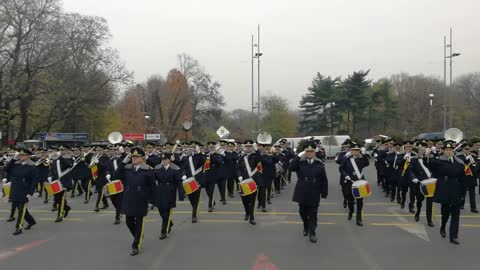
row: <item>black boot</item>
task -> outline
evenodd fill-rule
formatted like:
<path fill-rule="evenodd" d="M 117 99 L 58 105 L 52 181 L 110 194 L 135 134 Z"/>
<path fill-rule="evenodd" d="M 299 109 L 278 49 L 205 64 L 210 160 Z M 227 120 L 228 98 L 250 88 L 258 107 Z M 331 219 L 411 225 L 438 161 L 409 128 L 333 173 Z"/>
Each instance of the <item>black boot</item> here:
<path fill-rule="evenodd" d="M 445 226 L 446 225 L 442 224 L 440 230 L 440 234 L 442 237 L 443 238 L 447 237 L 446 236 Z"/>

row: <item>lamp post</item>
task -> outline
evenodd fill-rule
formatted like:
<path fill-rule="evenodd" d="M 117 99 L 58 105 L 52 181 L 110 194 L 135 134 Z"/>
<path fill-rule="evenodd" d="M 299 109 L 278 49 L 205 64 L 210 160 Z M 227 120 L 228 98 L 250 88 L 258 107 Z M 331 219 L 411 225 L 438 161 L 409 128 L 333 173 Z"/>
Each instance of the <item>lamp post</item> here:
<path fill-rule="evenodd" d="M 256 107 L 257 111 L 257 131 L 260 132 L 260 112 L 261 106 L 260 101 L 261 97 L 260 92 L 260 57 L 264 54 L 260 52 L 260 25 L 258 25 L 257 42 L 258 43 L 254 44 L 254 39 L 252 34 L 252 116 Z M 254 59 L 257 59 L 257 106 L 255 107 L 254 104 Z M 257 48 L 257 52 L 255 54 L 254 51 L 255 46 Z"/>
<path fill-rule="evenodd" d="M 450 88 L 452 87 L 453 77 L 453 62 L 452 58 L 457 57 L 461 55 L 460 53 L 453 53 L 453 45 L 452 32 L 452 28 L 450 28 L 450 44 L 446 44 L 446 36 L 444 36 L 444 131 L 446 130 L 447 114 L 447 94 L 446 75 L 447 71 L 446 70 L 446 62 L 449 58 L 449 68 L 450 68 L 449 72 L 450 78 L 449 77 Z M 449 127 L 453 127 L 453 105 L 452 101 L 453 99 L 453 95 L 450 95 L 449 106 Z M 447 48 L 449 48 L 449 53 L 447 56 Z M 451 94 L 451 88 L 450 91 Z"/>
<path fill-rule="evenodd" d="M 431 131 L 432 127 L 431 123 L 432 121 L 432 109 L 434 94 L 432 93 L 430 94 L 429 95 L 429 103 L 428 120 L 428 131 Z"/>

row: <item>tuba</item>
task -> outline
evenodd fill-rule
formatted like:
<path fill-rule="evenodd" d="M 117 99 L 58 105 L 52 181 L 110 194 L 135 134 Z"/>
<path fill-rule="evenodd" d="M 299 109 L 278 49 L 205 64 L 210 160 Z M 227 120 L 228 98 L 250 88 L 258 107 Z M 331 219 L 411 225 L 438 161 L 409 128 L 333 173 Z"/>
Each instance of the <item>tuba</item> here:
<path fill-rule="evenodd" d="M 446 141 L 447 140 L 451 140 L 457 142 L 455 143 L 459 143 L 463 138 L 463 133 L 460 129 L 456 128 L 451 128 L 447 130 L 446 129 L 444 136 Z"/>
<path fill-rule="evenodd" d="M 117 144 L 123 141 L 123 135 L 119 132 L 111 132 L 108 136 L 108 140 L 110 144 Z"/>
<path fill-rule="evenodd" d="M 271 144 L 272 142 L 272 136 L 267 132 L 261 132 L 257 137 L 257 143 L 262 144 Z"/>

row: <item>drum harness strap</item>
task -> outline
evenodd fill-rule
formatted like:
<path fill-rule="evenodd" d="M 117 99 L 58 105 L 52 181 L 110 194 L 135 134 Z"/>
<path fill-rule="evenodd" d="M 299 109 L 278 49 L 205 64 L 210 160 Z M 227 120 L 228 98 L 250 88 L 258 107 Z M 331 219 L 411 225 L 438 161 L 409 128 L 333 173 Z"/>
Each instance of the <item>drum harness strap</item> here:
<path fill-rule="evenodd" d="M 248 156 L 244 156 L 244 160 L 247 171 L 248 174 L 250 178 L 257 172 L 257 168 L 256 168 L 252 171 L 248 160 Z"/>
<path fill-rule="evenodd" d="M 424 159 L 420 158 L 418 159 L 419 163 L 426 174 L 427 176 L 427 178 L 431 178 L 431 173 L 428 168 L 424 165 L 423 160 Z"/>
<path fill-rule="evenodd" d="M 193 156 L 189 156 L 189 164 L 192 175 L 192 177 L 194 177 L 202 171 L 203 167 L 201 167 L 197 170 L 196 171 L 193 163 Z"/>
<path fill-rule="evenodd" d="M 356 174 L 357 175 L 359 180 L 362 179 L 363 176 L 362 175 L 358 168 L 354 157 L 352 157 L 351 156 L 350 161 Z"/>

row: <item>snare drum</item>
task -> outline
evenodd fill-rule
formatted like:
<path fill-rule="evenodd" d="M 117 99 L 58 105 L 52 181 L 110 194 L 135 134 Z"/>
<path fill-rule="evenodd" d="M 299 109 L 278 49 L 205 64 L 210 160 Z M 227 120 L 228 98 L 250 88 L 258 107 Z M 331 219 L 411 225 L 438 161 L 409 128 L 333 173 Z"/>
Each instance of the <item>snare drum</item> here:
<path fill-rule="evenodd" d="M 183 181 L 182 180 L 182 185 L 186 195 L 188 195 L 198 190 L 199 189 L 199 185 L 195 178 L 193 177 L 191 177 L 187 179 Z"/>
<path fill-rule="evenodd" d="M 354 197 L 358 199 L 370 196 L 371 195 L 371 191 L 370 186 L 368 182 L 364 180 L 359 180 L 352 183 L 352 193 Z"/>
<path fill-rule="evenodd" d="M 106 184 L 105 189 L 105 195 L 108 196 L 116 194 L 123 192 L 124 189 L 121 180 L 115 180 Z"/>
<path fill-rule="evenodd" d="M 53 195 L 58 193 L 62 191 L 63 191 L 63 187 L 60 181 L 58 180 L 57 180 L 50 182 L 46 182 L 44 185 L 46 192 L 47 190 L 48 195 Z"/>
<path fill-rule="evenodd" d="M 239 183 L 240 188 L 241 192 L 241 196 L 246 196 L 251 194 L 257 191 L 257 186 L 254 180 L 250 178 L 245 180 L 244 180 Z"/>
<path fill-rule="evenodd" d="M 420 190 L 422 194 L 426 197 L 433 197 L 433 196 L 435 192 L 437 179 L 435 178 L 431 178 L 429 179 L 428 179 L 421 181 Z"/>
<path fill-rule="evenodd" d="M 4 183 L 2 187 L 4 193 L 7 198 L 9 197 L 11 188 L 11 182 L 7 182 L 9 183 Z"/>

